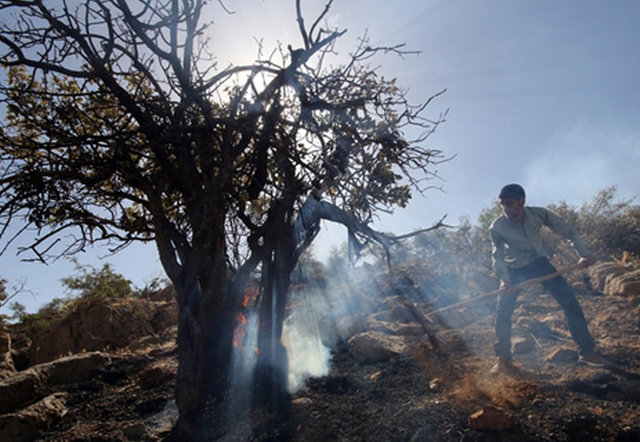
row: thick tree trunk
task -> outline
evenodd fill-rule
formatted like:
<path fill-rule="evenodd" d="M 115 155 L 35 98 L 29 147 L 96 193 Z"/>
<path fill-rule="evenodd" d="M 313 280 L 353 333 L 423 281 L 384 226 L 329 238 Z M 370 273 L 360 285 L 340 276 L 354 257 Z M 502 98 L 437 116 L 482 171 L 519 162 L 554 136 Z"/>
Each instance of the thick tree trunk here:
<path fill-rule="evenodd" d="M 171 434 L 171 440 L 180 441 L 199 441 L 216 440 L 226 433 L 231 422 L 228 418 L 229 414 L 230 376 L 232 358 L 233 334 L 238 307 L 237 297 L 226 277 L 226 272 L 213 270 L 205 284 L 186 281 L 179 291 L 178 357 L 179 365 L 176 383 L 176 400 L 179 411 L 179 418 Z"/>
<path fill-rule="evenodd" d="M 266 407 L 278 419 L 287 419 L 289 409 L 288 376 L 288 360 L 287 351 L 282 342 L 282 336 L 291 270 L 278 265 L 274 261 L 270 265 L 270 270 L 266 276 L 267 282 L 263 287 L 264 291 L 261 305 L 258 341 L 259 353 L 255 371 L 254 407 Z"/>
<path fill-rule="evenodd" d="M 233 284 L 227 276 L 223 253 L 196 266 L 206 268 L 207 279 L 194 277 L 177 284 L 179 293 L 178 370 L 176 397 L 179 413 L 179 419 L 172 433 L 172 440 L 214 440 L 224 435 L 233 421 L 230 398 L 233 333 L 244 284 L 238 283 L 244 277 L 236 277 Z M 290 398 L 288 390 L 288 352 L 281 342 L 291 277 L 299 255 L 316 235 L 318 221 L 323 218 L 345 224 L 351 231 L 362 227 L 354 224 L 354 219 L 335 207 L 310 197 L 297 218 L 292 222 L 293 205 L 284 205 L 278 208 L 271 219 L 272 235 L 264 237 L 262 264 L 262 294 L 259 306 L 258 358 L 254 372 L 253 407 L 269 411 L 277 426 L 288 421 L 290 408 Z M 258 262 L 244 269 L 245 278 Z"/>
<path fill-rule="evenodd" d="M 283 220 L 278 226 L 277 232 L 272 239 L 270 250 L 263 256 L 262 267 L 262 298 L 260 306 L 258 345 L 259 353 L 254 376 L 254 389 L 253 407 L 265 407 L 278 422 L 286 421 L 289 417 L 290 399 L 288 388 L 288 360 L 287 351 L 282 342 L 282 335 L 286 311 L 291 274 L 296 264 L 295 247 L 296 242 L 293 233 L 293 224 L 288 221 L 288 216 L 283 216 Z"/>

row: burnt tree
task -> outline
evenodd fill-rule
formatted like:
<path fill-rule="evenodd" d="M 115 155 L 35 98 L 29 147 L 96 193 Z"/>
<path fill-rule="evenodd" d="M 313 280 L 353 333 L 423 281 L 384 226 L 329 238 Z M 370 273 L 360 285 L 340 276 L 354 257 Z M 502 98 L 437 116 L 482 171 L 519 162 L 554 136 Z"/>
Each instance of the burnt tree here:
<path fill-rule="evenodd" d="M 179 308 L 177 401 L 180 416 L 172 435 L 179 440 L 214 439 L 225 432 L 234 325 L 250 274 L 261 271 L 261 357 L 256 370 L 259 404 L 281 404 L 285 400 L 286 352 L 280 341 L 290 275 L 300 254 L 316 235 L 318 219 L 325 218 L 348 225 L 353 238 L 386 240 L 367 226 L 376 213 L 407 204 L 413 192 L 427 190 L 431 164 L 442 159 L 439 151 L 425 147 L 424 141 L 444 119 L 444 113 L 431 120 L 423 114 L 433 97 L 413 106 L 394 80 L 384 79 L 365 63 L 379 52 L 403 54 L 403 46 L 371 47 L 365 37 L 345 62 L 331 66 L 335 41 L 346 32 L 321 26 L 330 5 L 307 27 L 299 0 L 295 3 L 301 43 L 252 64 L 222 68 L 206 58 L 207 26 L 200 22 L 205 0 L 78 0 L 63 2 L 0 0 L 0 63 L 5 69 L 0 94 L 4 116 L 0 130 L 0 233 L 5 243 L 22 240 L 9 227 L 33 233 L 21 251 L 27 258 L 42 261 L 83 251 L 89 243 L 107 243 L 116 251 L 135 241 L 154 241 L 166 273 L 176 287 Z M 311 218 L 303 208 L 317 203 L 316 212 Z M 224 14 L 221 3 L 209 5 Z M 418 134 L 408 139 L 405 130 Z"/>

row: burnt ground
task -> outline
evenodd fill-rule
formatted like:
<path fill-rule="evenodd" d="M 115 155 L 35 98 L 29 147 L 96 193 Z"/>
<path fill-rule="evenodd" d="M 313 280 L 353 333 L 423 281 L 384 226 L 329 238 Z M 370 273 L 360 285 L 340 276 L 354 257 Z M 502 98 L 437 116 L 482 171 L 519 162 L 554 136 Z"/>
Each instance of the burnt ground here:
<path fill-rule="evenodd" d="M 601 352 L 616 365 L 611 368 L 594 368 L 576 361 L 571 352 L 563 361 L 558 349 L 576 349 L 566 330 L 561 310 L 550 297 L 534 290 L 521 295 L 521 304 L 514 316 L 514 337 L 526 338 L 513 358 L 523 373 L 516 378 L 491 374 L 493 331 L 493 300 L 489 299 L 468 305 L 448 318 L 446 323 L 432 321 L 437 348 L 424 336 L 408 337 L 409 349 L 388 361 L 371 364 L 360 363 L 351 356 L 345 344 L 337 344 L 332 353 L 332 365 L 328 375 L 308 380 L 306 387 L 292 395 L 292 416 L 287 428 L 265 429 L 257 417 L 238 427 L 225 440 L 364 441 L 640 441 L 640 297 L 614 298 L 579 289 L 578 296 Z M 171 341 L 150 346 L 143 352 L 114 354 L 112 363 L 99 378 L 89 383 L 67 386 L 69 411 L 42 440 L 74 441 L 159 440 L 166 435 L 177 413 L 172 398 L 177 364 L 175 347 Z M 501 430 L 471 428 L 470 417 L 475 411 L 495 409 L 512 423 Z"/>
<path fill-rule="evenodd" d="M 422 339 L 416 340 L 411 351 L 386 363 L 363 365 L 353 361 L 344 347 L 334 352 L 334 366 L 329 376 L 309 381 L 307 390 L 298 393 L 294 400 L 296 440 L 442 441 L 640 441 L 640 299 L 616 298 L 584 292 L 579 298 L 601 353 L 616 364 L 610 368 L 593 368 L 572 358 L 573 352 L 563 361 L 563 349 L 576 349 L 564 326 L 562 311 L 550 296 L 534 291 L 523 295 L 521 304 L 514 317 L 514 337 L 527 338 L 520 350 L 514 354 L 515 365 L 521 370 L 520 376 L 512 377 L 491 374 L 493 333 L 493 302 L 469 306 L 449 320 L 452 328 L 438 331 L 437 338 L 440 349 L 436 351 Z M 469 418 L 475 411 L 494 407 L 514 420 L 516 426 L 501 431 L 470 428 Z"/>

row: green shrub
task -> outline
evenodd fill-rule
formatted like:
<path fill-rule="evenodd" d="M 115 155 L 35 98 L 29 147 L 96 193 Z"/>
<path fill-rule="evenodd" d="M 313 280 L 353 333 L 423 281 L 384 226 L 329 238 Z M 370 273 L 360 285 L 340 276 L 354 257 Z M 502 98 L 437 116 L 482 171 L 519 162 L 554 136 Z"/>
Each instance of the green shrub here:
<path fill-rule="evenodd" d="M 588 244 L 593 254 L 600 259 L 620 259 L 624 253 L 632 255 L 640 255 L 640 206 L 632 204 L 634 199 L 618 200 L 616 196 L 616 186 L 601 191 L 590 201 L 578 208 L 569 205 L 563 201 L 548 207 L 557 213 L 571 224 L 583 237 Z"/>
<path fill-rule="evenodd" d="M 99 270 L 91 266 L 85 266 L 79 265 L 76 261 L 76 269 L 79 274 L 61 279 L 62 284 L 67 287 L 68 291 L 78 292 L 77 297 L 81 299 L 121 299 L 131 297 L 133 293 L 131 282 L 122 275 L 114 272 L 111 265 L 107 263 Z"/>

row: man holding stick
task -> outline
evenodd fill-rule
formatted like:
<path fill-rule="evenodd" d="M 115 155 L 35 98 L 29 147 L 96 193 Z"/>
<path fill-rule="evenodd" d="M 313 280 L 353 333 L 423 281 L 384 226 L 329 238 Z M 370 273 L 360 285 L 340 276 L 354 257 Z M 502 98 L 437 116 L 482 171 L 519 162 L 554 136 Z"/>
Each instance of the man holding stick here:
<path fill-rule="evenodd" d="M 543 225 L 570 241 L 580 257 L 579 264 L 586 267 L 594 263 L 594 259 L 589 253 L 585 242 L 572 227 L 551 211 L 540 207 L 525 207 L 525 191 L 519 184 L 510 184 L 500 189 L 499 200 L 504 213 L 491 224 L 490 231 L 492 246 L 492 263 L 496 276 L 500 279 L 502 292 L 498 297 L 495 328 L 497 341 L 494 347 L 497 358 L 497 364 L 492 368 L 492 372 L 513 372 L 511 353 L 511 318 L 514 311 L 519 290 L 512 288 L 517 284 L 558 272 L 546 257 L 539 231 Z M 558 275 L 541 283 L 551 294 L 563 309 L 571 335 L 580 349 L 580 361 L 595 366 L 604 366 L 610 364 L 595 349 L 595 344 L 588 330 L 584 315 L 571 287 L 562 276 Z"/>

